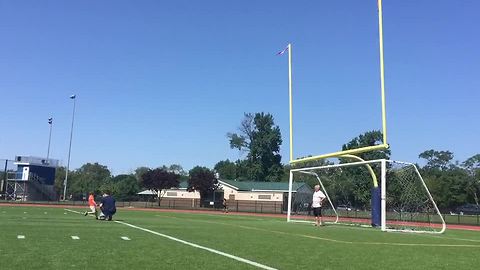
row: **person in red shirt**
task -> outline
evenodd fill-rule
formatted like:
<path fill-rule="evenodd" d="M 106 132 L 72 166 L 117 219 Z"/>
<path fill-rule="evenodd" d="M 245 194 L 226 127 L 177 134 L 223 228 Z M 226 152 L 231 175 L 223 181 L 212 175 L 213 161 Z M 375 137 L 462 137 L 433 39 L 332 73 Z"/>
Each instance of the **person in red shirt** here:
<path fill-rule="evenodd" d="M 92 192 L 89 193 L 88 202 L 90 210 L 91 211 L 87 211 L 83 214 L 86 216 L 89 214 L 91 214 L 95 215 L 96 219 L 98 219 L 98 213 L 96 207 L 97 207 L 97 203 L 95 201 L 94 197 L 94 193 Z"/>

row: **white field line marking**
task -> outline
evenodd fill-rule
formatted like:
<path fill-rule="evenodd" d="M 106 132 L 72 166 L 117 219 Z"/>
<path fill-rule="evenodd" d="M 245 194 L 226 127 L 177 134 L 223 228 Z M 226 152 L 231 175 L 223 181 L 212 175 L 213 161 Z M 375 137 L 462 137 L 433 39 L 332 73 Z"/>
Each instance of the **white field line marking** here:
<path fill-rule="evenodd" d="M 25 239 L 25 236 L 23 235 L 17 235 L 17 239 Z"/>
<path fill-rule="evenodd" d="M 124 240 L 128 241 L 131 240 L 131 239 L 125 236 L 122 236 L 121 239 Z"/>
<path fill-rule="evenodd" d="M 72 240 L 78 240 L 81 239 L 77 236 L 71 236 Z"/>
<path fill-rule="evenodd" d="M 63 209 L 66 211 L 79 214 L 83 214 L 81 212 L 68 209 Z"/>
<path fill-rule="evenodd" d="M 196 244 L 183 240 L 164 234 L 147 229 L 143 228 L 127 223 L 119 221 L 114 221 L 117 223 L 121 224 L 140 230 L 151 233 L 180 243 L 207 251 L 216 254 L 230 258 L 234 260 L 242 262 L 262 269 L 273 270 L 277 270 L 277 269 L 246 259 L 217 250 Z"/>
<path fill-rule="evenodd" d="M 291 233 L 273 230 L 269 230 L 255 227 L 240 225 L 217 222 L 201 220 L 190 219 L 186 218 L 181 218 L 165 215 L 163 217 L 178 219 L 182 219 L 206 223 L 223 225 L 236 227 L 250 230 L 254 230 L 267 232 L 286 235 L 295 236 L 299 236 L 305 238 L 313 239 L 332 242 L 344 244 L 372 245 L 400 246 L 411 246 L 434 247 L 459 247 L 480 248 L 480 245 L 460 244 L 441 244 L 419 243 L 412 243 L 378 242 L 359 242 L 340 240 L 309 235 Z"/>

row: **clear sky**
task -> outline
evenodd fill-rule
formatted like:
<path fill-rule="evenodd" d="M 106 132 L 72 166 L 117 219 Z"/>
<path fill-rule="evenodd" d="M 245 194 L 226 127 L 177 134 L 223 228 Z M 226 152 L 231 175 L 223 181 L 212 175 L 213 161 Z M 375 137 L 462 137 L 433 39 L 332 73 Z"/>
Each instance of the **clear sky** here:
<path fill-rule="evenodd" d="M 88 162 L 99 162 L 108 166 L 115 174 L 129 172 L 142 165 L 153 167 L 177 162 L 188 169 L 196 165 L 213 166 L 218 160 L 242 158 L 238 152 L 229 148 L 226 132 L 236 131 L 244 112 L 268 112 L 273 114 L 283 136 L 282 155 L 285 163 L 288 158 L 288 102 L 287 57 L 274 55 L 290 42 L 293 46 L 294 73 L 295 157 L 337 151 L 341 145 L 364 131 L 380 128 L 380 97 L 377 12 L 376 0 L 314 1 L 166 1 L 148 0 L 130 1 L 10 1 L 0 0 L 0 158 L 12 158 L 17 154 L 46 156 L 48 139 L 48 117 L 54 117 L 51 155 L 66 164 L 72 105 L 70 94 L 77 94 L 77 110 L 72 150 L 72 169 Z M 480 1 L 424 0 L 384 1 L 384 24 L 388 127 L 393 159 L 418 162 L 418 154 L 426 149 L 451 150 L 460 161 L 480 152 L 480 52 Z"/>

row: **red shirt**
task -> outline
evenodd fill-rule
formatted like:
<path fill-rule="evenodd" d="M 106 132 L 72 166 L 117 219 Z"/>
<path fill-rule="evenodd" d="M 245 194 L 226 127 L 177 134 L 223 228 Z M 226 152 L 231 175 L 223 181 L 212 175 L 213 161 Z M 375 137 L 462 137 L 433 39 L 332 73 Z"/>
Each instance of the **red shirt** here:
<path fill-rule="evenodd" d="M 96 206 L 96 201 L 95 203 L 94 197 L 93 195 L 89 195 L 88 202 L 90 207 L 91 206 Z"/>

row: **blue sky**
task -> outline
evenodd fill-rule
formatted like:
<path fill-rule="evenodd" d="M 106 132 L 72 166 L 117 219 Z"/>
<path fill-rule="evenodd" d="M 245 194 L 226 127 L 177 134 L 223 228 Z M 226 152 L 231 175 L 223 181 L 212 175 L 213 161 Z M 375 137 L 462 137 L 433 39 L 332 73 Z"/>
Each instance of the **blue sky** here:
<path fill-rule="evenodd" d="M 0 1 L 0 126 L 0 158 L 12 158 L 17 154 L 45 156 L 48 142 L 48 116 L 54 118 L 51 155 L 66 164 L 72 104 L 69 95 L 77 94 L 77 110 L 72 152 L 72 167 L 76 168 L 87 162 L 101 162 L 117 174 L 131 171 L 140 165 L 155 167 L 164 164 L 179 163 L 188 169 L 196 165 L 213 166 L 218 160 L 242 158 L 241 154 L 229 148 L 226 133 L 236 130 L 245 112 L 268 112 L 273 114 L 283 136 L 282 154 L 285 163 L 288 157 L 288 113 L 287 58 L 274 54 L 293 42 L 294 69 L 295 157 L 339 150 L 341 145 L 364 131 L 380 128 L 377 8 L 375 0 L 320 1 Z M 480 22 L 478 1 L 398 1 L 384 0 L 384 19 L 388 133 L 394 160 L 418 161 L 418 153 L 431 148 L 454 151 L 456 159 L 463 160 L 479 152 L 480 86 Z"/>

